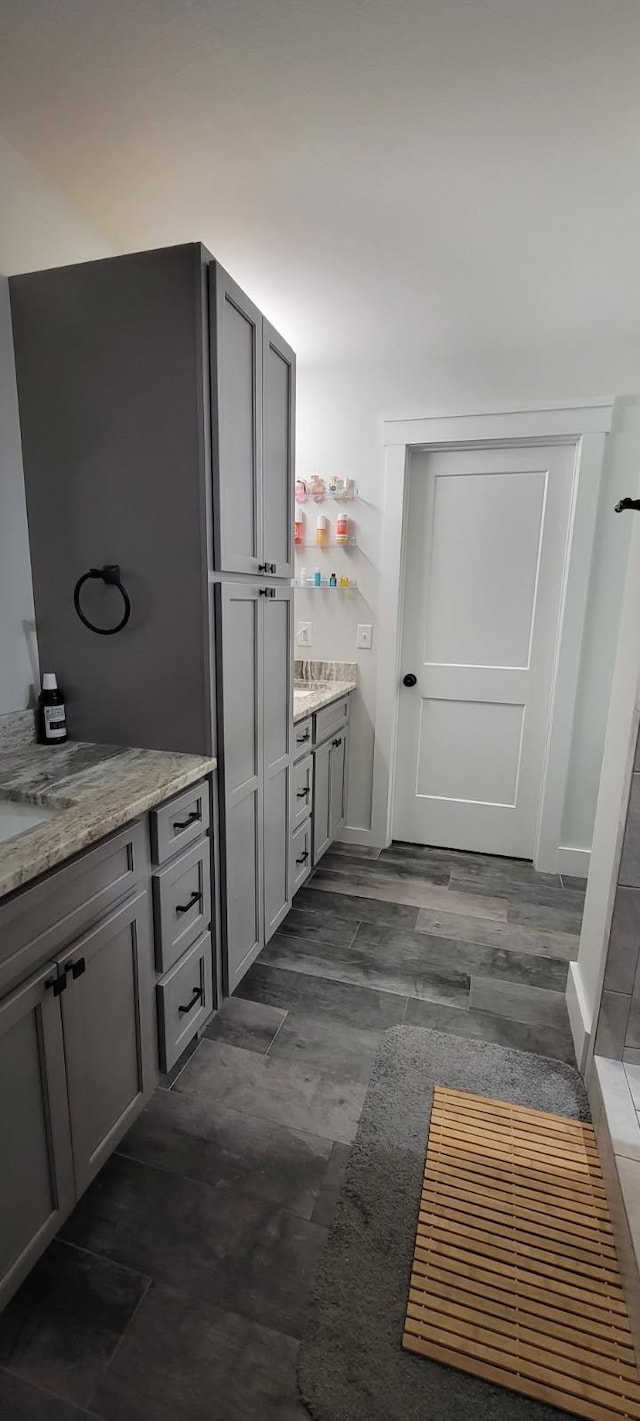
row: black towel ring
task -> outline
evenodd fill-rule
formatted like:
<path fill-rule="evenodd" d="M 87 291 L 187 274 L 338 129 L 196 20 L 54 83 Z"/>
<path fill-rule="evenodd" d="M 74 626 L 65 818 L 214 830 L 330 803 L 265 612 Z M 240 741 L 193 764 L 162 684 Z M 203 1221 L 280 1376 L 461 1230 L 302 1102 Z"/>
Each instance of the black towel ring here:
<path fill-rule="evenodd" d="M 106 635 L 112 635 L 123 629 L 129 620 L 131 611 L 130 599 L 120 577 L 120 566 L 115 565 L 105 565 L 101 568 L 90 568 L 78 581 L 75 587 L 73 597 L 75 609 L 80 619 L 86 627 L 97 634 Z M 83 613 L 80 603 L 80 594 L 83 586 L 89 579 L 101 579 L 107 585 L 116 586 L 122 595 L 124 606 L 124 610 L 121 620 L 113 627 L 105 628 L 94 625 Z"/>

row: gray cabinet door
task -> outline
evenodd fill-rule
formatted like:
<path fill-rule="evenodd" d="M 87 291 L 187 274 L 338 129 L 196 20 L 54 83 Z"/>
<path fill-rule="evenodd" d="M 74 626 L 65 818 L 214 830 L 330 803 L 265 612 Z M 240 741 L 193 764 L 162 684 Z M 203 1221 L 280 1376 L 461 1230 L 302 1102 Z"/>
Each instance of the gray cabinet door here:
<path fill-rule="evenodd" d="M 2 1161 L 0 1169 L 0 1306 L 6 1302 L 71 1210 L 75 1197 L 66 1086 L 64 1051 L 59 999 L 54 996 L 50 985 L 56 978 L 56 966 L 50 963 L 0 1004 L 0 1134 Z"/>
<path fill-rule="evenodd" d="M 342 732 L 331 740 L 330 744 L 329 769 L 329 834 L 332 841 L 337 832 L 344 822 L 345 818 L 346 786 L 346 753 L 347 737 L 346 732 Z"/>
<path fill-rule="evenodd" d="M 217 677 L 220 799 L 219 804 L 222 830 L 221 873 L 221 909 L 225 988 L 231 994 L 263 946 L 263 744 L 262 605 L 261 588 L 254 584 L 228 583 L 215 586 L 218 672 Z"/>
<path fill-rule="evenodd" d="M 330 764 L 331 742 L 327 742 L 314 751 L 313 819 L 313 863 L 316 864 L 331 842 L 330 823 Z"/>
<path fill-rule="evenodd" d="M 261 563 L 263 542 L 261 494 L 262 436 L 261 400 L 262 388 L 262 319 L 258 310 L 217 263 L 211 263 L 210 306 L 212 405 L 213 523 L 214 565 L 217 571 L 256 574 Z"/>
<path fill-rule="evenodd" d="M 291 770 L 293 739 L 292 698 L 292 640 L 293 588 L 268 589 L 269 595 L 261 598 L 264 682 L 263 704 L 264 786 L 263 816 L 264 868 L 264 939 L 267 943 L 291 906 L 290 871 Z"/>
<path fill-rule="evenodd" d="M 122 1137 L 154 1086 L 152 941 L 149 892 L 144 890 L 122 905 L 57 958 L 58 971 L 66 977 L 66 989 L 60 997 L 62 1015 L 76 1192 L 80 1195 Z"/>
<path fill-rule="evenodd" d="M 262 491 L 263 561 L 269 574 L 281 577 L 292 577 L 294 573 L 293 544 L 294 496 L 295 385 L 295 356 L 293 350 L 263 317 L 263 351 L 262 360 L 263 400 Z"/>

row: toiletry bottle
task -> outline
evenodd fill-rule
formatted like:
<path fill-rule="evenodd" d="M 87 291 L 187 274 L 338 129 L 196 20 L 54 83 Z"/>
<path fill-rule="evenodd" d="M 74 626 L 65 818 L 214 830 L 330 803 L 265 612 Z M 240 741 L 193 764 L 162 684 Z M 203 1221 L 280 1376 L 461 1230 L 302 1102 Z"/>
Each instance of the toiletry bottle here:
<path fill-rule="evenodd" d="M 304 517 L 302 512 L 298 507 L 296 510 L 294 528 L 294 544 L 299 547 L 304 546 Z"/>
<path fill-rule="evenodd" d="M 316 569 L 314 573 L 314 586 L 319 587 L 322 585 L 322 575 L 320 569 Z"/>
<path fill-rule="evenodd" d="M 349 587 L 349 578 L 346 576 L 341 576 L 339 583 L 340 587 Z"/>
<path fill-rule="evenodd" d="M 304 587 L 306 584 L 307 576 L 307 572 L 306 567 L 301 567 L 299 574 L 299 583 L 300 587 Z"/>
<path fill-rule="evenodd" d="M 337 577 L 334 571 L 330 576 L 329 583 L 329 587 L 337 587 Z"/>
<path fill-rule="evenodd" d="M 66 716 L 63 693 L 58 689 L 56 675 L 52 673 L 44 673 L 42 679 L 42 688 L 39 698 L 39 723 L 40 739 L 42 743 L 49 744 L 61 743 L 67 740 Z"/>
<path fill-rule="evenodd" d="M 349 535 L 348 520 L 346 514 L 341 511 L 338 516 L 336 523 L 336 543 L 339 545 L 347 544 L 349 540 Z"/>
<path fill-rule="evenodd" d="M 327 517 L 323 515 L 319 515 L 317 520 L 316 535 L 316 542 L 317 546 L 324 547 L 328 546 L 328 521 Z"/>

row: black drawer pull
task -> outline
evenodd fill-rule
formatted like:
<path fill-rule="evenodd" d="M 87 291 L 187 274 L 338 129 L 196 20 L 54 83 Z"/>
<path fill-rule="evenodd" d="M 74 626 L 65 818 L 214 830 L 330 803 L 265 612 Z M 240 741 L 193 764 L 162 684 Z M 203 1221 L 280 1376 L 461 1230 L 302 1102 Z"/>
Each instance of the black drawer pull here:
<path fill-rule="evenodd" d="M 197 903 L 201 902 L 202 898 L 202 893 L 195 889 L 188 902 L 183 905 L 176 905 L 175 911 L 177 915 L 181 915 L 187 912 Z"/>
<path fill-rule="evenodd" d="M 191 811 L 185 821 L 174 821 L 173 826 L 174 830 L 183 830 L 195 822 L 200 820 L 202 816 L 200 810 Z"/>
<path fill-rule="evenodd" d="M 298 799 L 307 798 L 310 792 L 310 786 L 307 786 L 305 789 L 298 791 L 296 796 Z"/>
<path fill-rule="evenodd" d="M 86 963 L 84 957 L 82 957 L 74 962 L 70 962 L 65 965 L 65 973 L 70 973 L 74 981 L 86 972 Z"/>
<path fill-rule="evenodd" d="M 333 747 L 337 748 L 337 747 L 341 746 L 342 742 L 342 737 L 333 739 L 332 743 Z"/>
<path fill-rule="evenodd" d="M 52 989 L 54 997 L 58 997 L 67 989 L 67 980 L 66 976 L 58 976 L 58 977 L 47 979 L 45 983 L 45 987 Z"/>
<path fill-rule="evenodd" d="M 193 1008 L 199 1000 L 203 998 L 203 991 L 202 987 L 197 987 L 193 989 L 193 994 L 190 1002 L 186 1005 L 177 1007 L 180 1014 L 188 1014 Z"/>
<path fill-rule="evenodd" d="M 302 856 L 296 859 L 296 864 L 301 865 L 305 863 L 308 859 L 310 854 L 306 850 L 302 855 Z"/>
<path fill-rule="evenodd" d="M 301 744 L 305 743 L 310 740 L 310 732 L 308 729 L 305 734 L 296 738 L 296 743 Z"/>

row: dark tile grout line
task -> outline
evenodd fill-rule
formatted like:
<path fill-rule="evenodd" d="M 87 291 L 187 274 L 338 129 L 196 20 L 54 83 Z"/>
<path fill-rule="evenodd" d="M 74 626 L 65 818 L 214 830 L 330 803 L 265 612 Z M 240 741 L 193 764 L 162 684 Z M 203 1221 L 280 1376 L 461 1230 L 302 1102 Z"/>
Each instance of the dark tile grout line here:
<path fill-rule="evenodd" d="M 263 1054 L 265 1057 L 268 1056 L 278 1036 L 289 1016 L 289 1009 L 283 1009 L 284 1013 L 282 1021 L 279 1024 L 268 1046 Z"/>
<path fill-rule="evenodd" d="M 153 1285 L 153 1279 L 149 1279 L 146 1287 L 124 1328 L 109 1359 L 90 1393 L 86 1406 L 89 1409 L 99 1387 L 102 1383 L 122 1346 L 124 1341 Z"/>

